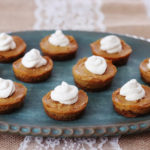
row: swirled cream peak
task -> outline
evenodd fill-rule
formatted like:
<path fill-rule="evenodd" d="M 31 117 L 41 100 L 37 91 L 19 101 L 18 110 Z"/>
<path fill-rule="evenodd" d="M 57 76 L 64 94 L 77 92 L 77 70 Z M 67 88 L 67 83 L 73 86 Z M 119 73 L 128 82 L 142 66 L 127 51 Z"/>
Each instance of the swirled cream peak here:
<path fill-rule="evenodd" d="M 35 68 L 33 67 L 38 68 L 42 66 L 47 64 L 47 60 L 40 55 L 40 51 L 36 49 L 31 49 L 30 51 L 26 53 L 22 59 L 22 63 L 24 67 L 29 68 Z"/>
<path fill-rule="evenodd" d="M 148 69 L 150 69 L 150 60 L 149 58 L 147 65 Z"/>
<path fill-rule="evenodd" d="M 0 98 L 7 98 L 12 95 L 15 91 L 15 86 L 13 82 L 13 81 L 0 78 Z"/>
<path fill-rule="evenodd" d="M 61 84 L 61 85 L 56 86 L 54 90 L 52 91 L 50 97 L 51 95 L 52 100 L 57 101 L 63 104 L 73 104 L 77 102 L 78 98 L 78 88 L 76 86 L 67 84 L 67 83 L 63 81 Z"/>
<path fill-rule="evenodd" d="M 5 33 L 1 33 L 0 36 L 0 51 L 6 51 L 11 50 L 16 48 L 16 44 L 13 39 L 12 36 L 9 35 Z"/>
<path fill-rule="evenodd" d="M 104 58 L 99 56 L 93 56 L 95 55 L 88 57 L 86 61 L 85 62 L 85 66 L 87 70 L 94 74 L 96 74 L 100 75 L 104 74 L 107 68 L 107 64 L 105 59 Z"/>
<path fill-rule="evenodd" d="M 100 49 L 107 52 L 107 53 L 111 53 L 109 54 L 120 52 L 122 49 L 121 41 L 120 40 L 117 36 L 113 35 L 108 35 L 110 36 L 107 36 L 101 39 L 100 42 Z"/>
<path fill-rule="evenodd" d="M 135 80 L 137 79 L 132 79 L 129 81 L 121 87 L 120 91 L 120 95 L 125 96 L 125 99 L 129 101 L 135 101 L 141 99 L 145 96 L 145 91 L 141 85 L 142 84 L 140 84 Z"/>
<path fill-rule="evenodd" d="M 61 30 L 56 30 L 56 32 L 52 34 L 51 35 L 48 40 L 52 45 L 59 46 L 63 47 L 68 45 L 69 43 L 69 39 L 65 36 Z"/>

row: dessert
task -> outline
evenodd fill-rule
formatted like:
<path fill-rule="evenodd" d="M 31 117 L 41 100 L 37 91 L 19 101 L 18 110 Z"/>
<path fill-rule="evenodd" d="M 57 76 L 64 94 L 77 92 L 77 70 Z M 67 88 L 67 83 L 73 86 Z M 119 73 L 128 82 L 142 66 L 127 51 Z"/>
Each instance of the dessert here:
<path fill-rule="evenodd" d="M 120 114 L 126 117 L 135 117 L 141 115 L 146 114 L 150 112 L 150 87 L 143 85 L 142 85 L 139 83 L 134 79 L 133 79 L 129 81 L 124 85 L 120 88 L 113 92 L 112 96 L 112 100 L 114 107 L 115 110 Z"/>
<path fill-rule="evenodd" d="M 45 56 L 41 56 L 39 50 L 35 49 L 33 49 L 26 53 L 24 57 L 19 59 L 13 63 L 13 70 L 16 77 L 17 78 L 22 81 L 27 82 L 40 82 L 47 79 L 50 75 L 53 68 L 53 62 L 49 57 Z"/>
<path fill-rule="evenodd" d="M 109 60 L 112 60 L 112 63 L 116 65 L 122 65 L 126 63 L 132 51 L 131 47 L 123 40 L 114 35 L 111 35 L 107 36 L 101 39 L 99 39 L 96 41 L 90 44 L 92 51 L 93 54 L 99 56 L 101 56 Z"/>
<path fill-rule="evenodd" d="M 1 33 L 0 36 L 0 62 L 11 62 L 17 59 L 23 55 L 26 49 L 26 44 L 21 37 L 17 36 L 11 36 L 5 33 Z"/>
<path fill-rule="evenodd" d="M 103 57 L 97 56 L 93 56 L 86 58 L 86 57 L 79 60 L 73 67 L 72 73 L 73 73 L 74 80 L 78 87 L 79 87 L 86 90 L 93 91 L 101 90 L 107 87 L 111 82 L 115 75 L 117 71 L 116 67 L 113 65 L 111 61 L 107 60 L 106 61 Z"/>
<path fill-rule="evenodd" d="M 13 82 L 12 80 L 8 80 L 0 78 L 0 113 L 8 113 L 16 109 L 21 107 L 22 105 L 27 92 L 27 91 L 26 87 L 19 83 Z"/>
<path fill-rule="evenodd" d="M 79 117 L 86 107 L 88 102 L 88 97 L 86 93 L 82 90 L 78 90 L 78 89 L 76 86 L 67 84 L 66 82 L 62 82 L 60 86 L 55 87 L 55 89 L 50 91 L 44 96 L 42 100 L 45 111 L 49 117 L 50 117 L 56 120 L 73 120 Z"/>
<path fill-rule="evenodd" d="M 78 48 L 78 45 L 76 41 L 73 36 L 68 35 L 64 35 L 62 31 L 61 30 L 57 30 L 57 31 L 49 36 L 44 37 L 41 41 L 40 44 L 41 49 L 44 54 L 50 57 L 54 60 L 63 60 L 70 59 L 74 57 Z"/>
<path fill-rule="evenodd" d="M 139 67 L 141 76 L 142 78 L 146 83 L 150 84 L 150 58 L 146 58 L 148 59 L 143 60 L 140 65 Z"/>

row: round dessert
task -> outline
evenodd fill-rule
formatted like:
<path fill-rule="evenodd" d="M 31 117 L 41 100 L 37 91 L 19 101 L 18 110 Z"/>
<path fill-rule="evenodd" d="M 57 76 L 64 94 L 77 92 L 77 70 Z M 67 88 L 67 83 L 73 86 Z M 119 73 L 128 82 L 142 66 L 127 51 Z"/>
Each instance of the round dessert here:
<path fill-rule="evenodd" d="M 132 50 L 130 46 L 126 43 L 124 42 L 126 41 L 122 40 L 116 36 L 114 35 L 109 35 L 90 44 L 92 51 L 93 54 L 99 56 L 101 56 L 109 60 L 112 60 L 112 63 L 116 65 L 123 65 L 127 63 L 129 57 L 132 52 Z"/>
<path fill-rule="evenodd" d="M 50 58 L 46 56 L 42 56 L 40 55 L 40 51 L 36 49 L 33 49 L 26 53 L 24 57 L 19 59 L 13 63 L 13 70 L 16 77 L 17 78 L 22 81 L 27 82 L 33 83 L 36 82 L 40 82 L 46 80 L 50 75 L 53 68 L 53 62 Z"/>
<path fill-rule="evenodd" d="M 82 90 L 78 90 L 78 88 L 72 85 L 67 84 L 66 82 L 62 82 L 62 84 L 56 87 L 54 90 L 50 91 L 44 96 L 42 100 L 45 111 L 49 117 L 50 117 L 56 120 L 60 120 L 65 121 L 70 120 L 74 120 L 79 117 L 86 107 L 88 102 L 88 97 L 86 93 Z"/>
<path fill-rule="evenodd" d="M 57 31 L 49 36 L 47 36 L 41 40 L 40 45 L 42 52 L 46 55 L 50 57 L 54 60 L 63 60 L 70 59 L 74 57 L 78 48 L 78 45 L 76 41 L 73 36 L 67 35 L 65 35 L 61 32 L 63 31 L 58 30 Z"/>
<path fill-rule="evenodd" d="M 116 67 L 113 65 L 111 61 L 107 60 L 106 61 L 103 57 L 97 56 L 93 56 L 86 58 L 86 57 L 79 60 L 74 66 L 72 71 L 75 83 L 77 84 L 77 86 L 83 89 L 91 91 L 96 91 L 105 89 L 111 82 L 115 75 L 117 71 Z"/>
<path fill-rule="evenodd" d="M 26 44 L 21 37 L 17 36 L 11 36 L 5 33 L 1 33 L 0 36 L 0 62 L 11 62 L 17 59 L 23 55 L 26 49 Z"/>
<path fill-rule="evenodd" d="M 112 100 L 114 107 L 115 110 L 120 114 L 126 117 L 135 117 L 137 116 L 146 114 L 150 112 L 150 87 L 143 85 L 139 84 L 135 79 L 131 79 L 133 80 L 128 81 L 125 85 L 113 92 L 112 96 Z"/>
<path fill-rule="evenodd" d="M 143 60 L 140 65 L 139 67 L 141 76 L 142 78 L 146 83 L 150 84 L 150 58 L 146 58 L 148 59 Z"/>
<path fill-rule="evenodd" d="M 0 111 L 1 115 L 3 113 L 7 113 L 11 112 L 16 109 L 20 108 L 22 105 L 27 92 L 27 88 L 21 84 L 19 83 L 14 82 L 10 80 L 7 80 L 0 78 Z"/>

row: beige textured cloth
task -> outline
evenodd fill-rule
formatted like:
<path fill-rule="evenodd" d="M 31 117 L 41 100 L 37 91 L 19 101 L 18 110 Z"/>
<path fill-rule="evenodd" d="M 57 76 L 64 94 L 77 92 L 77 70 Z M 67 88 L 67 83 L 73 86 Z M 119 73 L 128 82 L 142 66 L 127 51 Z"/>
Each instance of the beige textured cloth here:
<path fill-rule="evenodd" d="M 150 8 L 148 5 L 148 0 L 125 0 L 127 1 L 119 0 L 101 0 L 99 11 L 101 16 L 98 15 L 93 8 L 93 13 L 97 14 L 97 17 L 103 17 L 103 19 L 98 22 L 95 28 L 90 29 L 93 30 L 100 31 L 100 30 L 119 33 L 128 34 L 132 34 L 145 37 L 150 39 L 150 16 L 148 16 L 148 8 Z M 8 0 L 3 0 L 5 1 L 0 0 L 0 21 L 1 19 L 0 28 L 0 32 L 9 32 L 26 30 L 41 29 L 50 29 L 56 27 L 52 24 L 55 20 L 50 15 L 48 10 L 45 11 L 45 6 L 47 6 L 42 4 L 47 0 L 32 0 L 28 1 L 24 0 L 14 0 L 16 1 Z M 150 133 L 142 133 L 142 134 L 122 136 L 119 141 L 120 146 L 124 150 L 150 150 L 149 144 L 150 142 Z M 0 150 L 13 150 L 18 149 L 19 146 L 24 137 L 22 136 L 6 134 L 0 134 Z M 44 18 L 52 18 L 53 20 L 49 27 L 46 27 L 46 23 L 43 20 L 42 21 L 37 18 L 39 13 L 37 9 L 40 9 L 40 14 L 42 17 L 47 16 Z M 68 8 L 73 7 L 68 0 L 63 0 L 64 3 L 69 3 L 70 7 Z M 97 7 L 96 6 L 96 0 L 93 0 L 93 6 Z M 67 27 L 62 23 L 62 28 L 66 29 Z M 79 22 L 76 26 L 77 30 L 80 25 Z M 105 150 L 109 149 L 106 145 Z M 39 8 L 40 6 L 44 8 Z M 51 2 L 53 1 L 49 1 L 49 3 Z M 86 0 L 89 1 L 91 0 Z"/>
<path fill-rule="evenodd" d="M 142 37 L 150 38 L 150 16 L 148 16 L 146 8 L 144 2 L 144 0 L 124 0 L 126 1 L 118 0 L 107 0 L 105 1 L 104 2 L 102 8 L 103 13 L 105 14 L 104 23 L 106 26 L 106 31 L 117 32 L 115 33 L 131 34 L 139 36 L 144 36 Z M 150 8 L 149 9 L 150 11 Z"/>

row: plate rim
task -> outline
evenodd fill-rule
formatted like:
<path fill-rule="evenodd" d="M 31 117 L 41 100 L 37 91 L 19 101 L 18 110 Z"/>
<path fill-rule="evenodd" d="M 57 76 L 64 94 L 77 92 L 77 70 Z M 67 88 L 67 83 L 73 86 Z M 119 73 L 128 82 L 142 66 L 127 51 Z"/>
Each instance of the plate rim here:
<path fill-rule="evenodd" d="M 0 121 L 0 132 L 3 133 L 11 133 L 23 135 L 42 136 L 46 137 L 50 136 L 51 137 L 95 137 L 110 136 L 114 136 L 127 134 L 131 134 L 138 133 L 146 131 L 150 128 L 150 120 L 145 120 L 147 121 L 142 121 L 126 123 L 111 124 L 107 125 L 103 125 L 83 126 L 69 127 L 51 126 L 45 126 L 25 125 L 20 125 L 12 123 L 8 123 L 4 121 Z"/>
<path fill-rule="evenodd" d="M 147 120 L 143 121 L 134 122 L 126 123 L 121 123 L 105 125 L 82 126 L 70 127 L 72 126 L 65 127 L 63 126 L 61 127 L 57 125 L 55 126 L 45 126 L 25 125 L 21 125 L 9 123 L 4 121 L 0 121 L 0 132 L 3 133 L 10 133 L 24 135 L 41 136 L 60 137 L 92 137 L 109 136 L 113 136 L 125 134 L 129 134 L 138 133 L 148 130 L 150 127 L 150 120 Z M 139 36 L 128 34 L 123 34 L 111 32 L 96 31 L 76 30 L 62 30 L 64 31 L 83 32 L 102 33 L 119 35 L 120 36 L 125 36 L 131 38 L 145 41 L 149 43 L 150 43 L 150 39 L 145 38 L 141 36 Z M 25 30 L 21 31 L 8 32 L 6 33 L 13 34 L 30 32 L 51 31 L 55 31 L 53 30 Z"/>

